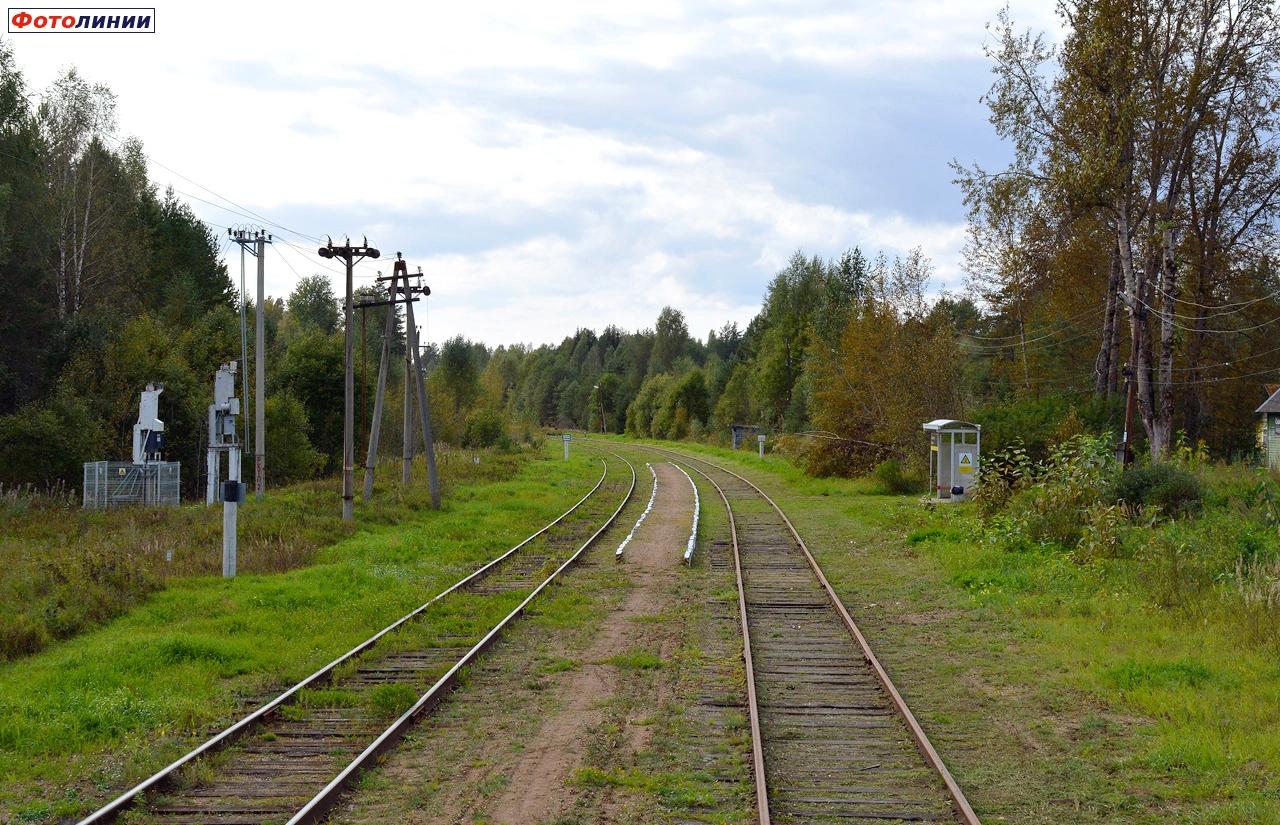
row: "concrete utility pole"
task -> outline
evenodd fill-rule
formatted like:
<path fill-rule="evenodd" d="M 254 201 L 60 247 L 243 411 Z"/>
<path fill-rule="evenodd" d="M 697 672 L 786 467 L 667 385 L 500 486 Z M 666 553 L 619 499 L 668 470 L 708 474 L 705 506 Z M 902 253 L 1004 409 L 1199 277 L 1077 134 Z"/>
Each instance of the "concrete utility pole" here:
<path fill-rule="evenodd" d="M 347 521 L 353 519 L 354 479 L 354 403 L 353 344 L 353 277 L 355 264 L 366 257 L 374 259 L 380 257 L 380 251 L 368 245 L 366 237 L 361 245 L 353 246 L 348 238 L 342 246 L 334 246 L 331 239 L 326 246 L 318 248 L 318 254 L 326 259 L 339 258 L 345 262 L 345 291 L 344 314 L 345 341 L 344 416 L 344 442 L 342 488 L 342 518 Z"/>
<path fill-rule="evenodd" d="M 247 399 L 249 397 L 247 384 L 248 376 L 247 356 L 248 352 L 248 341 L 246 315 L 247 293 L 245 281 L 245 244 L 239 244 L 241 253 L 240 258 L 241 268 L 240 286 L 241 290 L 239 315 L 240 319 L 242 352 L 241 357 L 241 398 Z M 247 445 L 251 439 L 249 424 L 249 416 L 244 416 L 244 436 L 243 443 Z M 229 234 L 233 231 L 229 229 Z"/>
<path fill-rule="evenodd" d="M 256 498 L 262 499 L 265 492 L 265 341 L 265 244 L 273 242 L 273 236 L 259 228 L 230 230 L 231 238 L 242 247 L 242 289 L 243 285 L 243 252 L 252 244 L 251 252 L 257 259 L 257 279 L 255 333 L 255 389 L 254 412 L 254 470 Z M 243 380 L 247 382 L 247 365 L 245 365 L 245 374 Z"/>

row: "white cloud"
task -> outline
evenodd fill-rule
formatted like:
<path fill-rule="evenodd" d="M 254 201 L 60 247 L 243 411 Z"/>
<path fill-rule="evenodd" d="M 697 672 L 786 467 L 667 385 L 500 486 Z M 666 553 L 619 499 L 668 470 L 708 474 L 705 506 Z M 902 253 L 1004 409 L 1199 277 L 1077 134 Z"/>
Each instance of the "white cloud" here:
<path fill-rule="evenodd" d="M 351 4 L 327 0 L 304 7 L 272 3 L 174 4 L 157 9 L 157 35 L 16 37 L 15 49 L 33 87 L 42 87 L 68 62 L 117 90 L 122 129 L 142 137 L 153 158 L 246 207 L 311 235 L 348 232 L 402 251 L 431 274 L 438 294 L 431 302 L 432 338 L 460 331 L 493 343 L 555 340 L 579 325 L 648 326 L 664 303 L 683 308 L 696 332 L 753 315 L 766 280 L 796 248 L 828 256 L 853 243 L 898 254 L 918 245 L 934 260 L 940 282 L 956 281 L 962 233 L 957 203 L 948 220 L 844 200 L 840 194 L 787 185 L 773 159 L 810 128 L 791 98 L 809 93 L 804 87 L 761 92 L 736 74 L 745 63 L 799 66 L 824 78 L 860 77 L 891 85 L 897 73 L 934 71 L 977 54 L 996 4 L 986 2 L 728 3 L 623 2 Z M 298 274 L 322 269 L 320 262 L 282 243 L 268 260 L 268 291 L 285 295 Z M 633 101 L 643 129 L 626 130 L 591 124 L 592 102 L 573 96 L 579 87 L 618 105 Z M 1052 4 L 1042 0 L 1013 11 L 1030 26 L 1052 27 Z M 157 166 L 154 178 L 202 199 L 220 199 Z M 196 212 L 222 226 L 248 219 L 196 201 Z M 741 157 L 708 146 L 735 139 L 754 149 Z M 448 234 L 460 226 L 477 234 L 464 253 Z M 815 170 L 850 159 L 787 157 Z M 865 163 L 910 163 L 909 159 L 862 158 Z M 360 268 L 365 276 L 388 264 L 373 261 Z M 313 241 L 278 233 L 304 248 Z M 682 122 L 664 113 L 683 105 Z"/>

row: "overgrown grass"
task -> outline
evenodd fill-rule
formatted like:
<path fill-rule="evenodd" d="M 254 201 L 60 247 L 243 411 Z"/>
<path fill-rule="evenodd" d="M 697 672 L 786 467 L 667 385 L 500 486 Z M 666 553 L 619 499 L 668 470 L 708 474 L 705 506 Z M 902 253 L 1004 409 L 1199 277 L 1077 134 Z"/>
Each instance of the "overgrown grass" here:
<path fill-rule="evenodd" d="M 486 480 L 483 459 L 476 477 L 454 482 L 439 513 L 423 510 L 377 517 L 368 512 L 359 531 L 315 552 L 309 565 L 281 573 L 249 573 L 229 581 L 213 576 L 177 576 L 125 614 L 35 655 L 0 667 L 0 821 L 24 816 L 34 821 L 76 814 L 88 799 L 99 799 L 150 772 L 186 748 L 210 725 L 230 719 L 243 705 L 299 679 L 512 544 L 567 507 L 595 482 L 600 463 L 585 451 L 576 451 L 567 464 L 550 449 L 498 474 L 512 477 Z M 444 605 L 432 622 L 433 638 L 472 633 L 479 618 Z M 384 710 L 391 713 L 406 697 L 387 696 Z M 326 507 L 338 509 L 334 490 L 324 490 Z"/>
<path fill-rule="evenodd" d="M 177 508 L 124 508 L 108 511 L 83 511 L 77 496 L 65 490 L 0 489 L 0 661 L 26 656 L 121 614 L 173 579 L 219 573 L 221 562 L 222 507 L 191 503 Z M 378 494 L 368 503 L 357 500 L 356 522 L 341 521 L 337 478 L 276 488 L 261 502 L 251 497 L 240 510 L 237 569 L 244 573 L 276 573 L 309 564 L 318 550 L 362 529 L 397 524 L 416 517 L 430 502 L 420 461 L 408 486 L 399 484 L 399 462 L 382 468 Z M 524 459 L 519 453 L 487 452 L 479 465 L 466 456 L 446 450 L 440 454 L 441 475 L 446 494 L 472 483 L 510 478 Z"/>

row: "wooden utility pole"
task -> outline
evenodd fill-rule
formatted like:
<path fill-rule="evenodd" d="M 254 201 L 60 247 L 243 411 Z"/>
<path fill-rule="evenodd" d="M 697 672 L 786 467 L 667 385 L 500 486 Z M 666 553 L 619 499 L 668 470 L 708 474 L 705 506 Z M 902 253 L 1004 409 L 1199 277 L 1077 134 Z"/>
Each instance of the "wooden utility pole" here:
<path fill-rule="evenodd" d="M 1122 373 L 1125 379 L 1126 405 L 1123 438 L 1117 450 L 1116 458 L 1121 465 L 1126 467 L 1133 463 L 1134 457 L 1132 446 L 1132 438 L 1135 403 L 1134 375 L 1130 365 L 1126 364 L 1123 368 Z"/>
<path fill-rule="evenodd" d="M 428 402 L 417 339 L 412 300 L 406 300 L 406 322 L 412 338 L 411 357 L 414 384 L 419 411 L 419 417 L 426 458 L 429 485 L 433 509 L 439 509 L 440 503 L 438 476 Z M 403 278 L 406 299 L 411 297 L 406 263 L 398 252 L 394 271 Z"/>
<path fill-rule="evenodd" d="M 390 351 L 390 341 L 394 328 L 397 285 L 397 276 L 393 274 L 388 291 L 391 299 L 384 303 L 388 305 L 388 310 L 384 328 L 375 398 L 368 443 L 363 488 L 363 497 L 366 502 L 372 497 L 373 481 L 378 449 L 384 396 Z M 363 304 L 363 308 L 377 304 Z"/>
<path fill-rule="evenodd" d="M 377 386 L 365 465 L 363 496 L 366 501 L 371 497 L 377 457 L 386 380 L 390 357 L 390 340 L 394 331 L 395 307 L 403 303 L 406 308 L 405 437 L 405 462 L 404 481 L 408 483 L 408 471 L 412 450 L 412 414 L 411 389 L 417 395 L 433 509 L 439 509 L 438 479 L 427 398 L 418 351 L 412 304 L 420 299 L 414 296 L 431 294 L 428 286 L 410 286 L 407 266 L 398 253 L 391 278 L 378 278 L 380 282 L 390 281 L 387 300 L 366 302 L 359 305 L 362 309 L 379 306 L 390 306 L 384 328 Z"/>
<path fill-rule="evenodd" d="M 348 237 L 342 246 L 334 246 L 331 239 L 326 246 L 318 248 L 318 254 L 325 258 L 340 258 L 345 264 L 345 294 L 344 311 L 345 345 L 344 408 L 344 442 L 342 484 L 342 518 L 347 521 L 353 519 L 354 481 L 354 405 L 353 337 L 353 277 L 355 264 L 366 257 L 374 259 L 380 257 L 380 251 L 368 245 L 366 237 L 361 245 L 352 246 Z"/>
<path fill-rule="evenodd" d="M 379 277 L 379 282 L 391 281 L 388 290 L 389 300 L 367 302 L 357 305 L 362 310 L 373 307 L 390 306 L 385 323 L 380 358 L 378 378 L 366 458 L 363 494 L 365 501 L 371 497 L 380 439 L 380 430 L 390 356 L 390 343 L 394 330 L 396 305 L 416 301 L 414 293 L 429 294 L 429 287 L 422 290 L 410 290 L 406 279 L 403 287 L 399 285 L 400 275 L 398 270 L 389 278 Z M 405 390 L 407 399 L 412 365 L 406 366 L 405 381 Z M 411 430 L 406 428 L 405 444 L 410 445 Z"/>
<path fill-rule="evenodd" d="M 406 321 L 405 338 L 403 400 L 403 428 L 402 483 L 406 485 L 410 482 L 413 453 L 413 443 L 414 424 L 412 414 L 412 406 L 411 379 L 414 369 L 413 353 L 417 346 L 416 329 Z"/>

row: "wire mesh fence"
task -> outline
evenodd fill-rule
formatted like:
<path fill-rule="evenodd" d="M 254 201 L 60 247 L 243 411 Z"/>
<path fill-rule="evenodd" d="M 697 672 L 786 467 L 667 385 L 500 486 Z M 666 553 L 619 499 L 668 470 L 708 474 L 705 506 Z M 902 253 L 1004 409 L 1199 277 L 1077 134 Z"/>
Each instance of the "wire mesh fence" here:
<path fill-rule="evenodd" d="M 180 499 L 180 462 L 153 462 L 141 465 L 128 462 L 98 461 L 84 463 L 83 506 L 87 509 L 103 509 L 131 505 L 156 506 L 178 506 Z"/>

